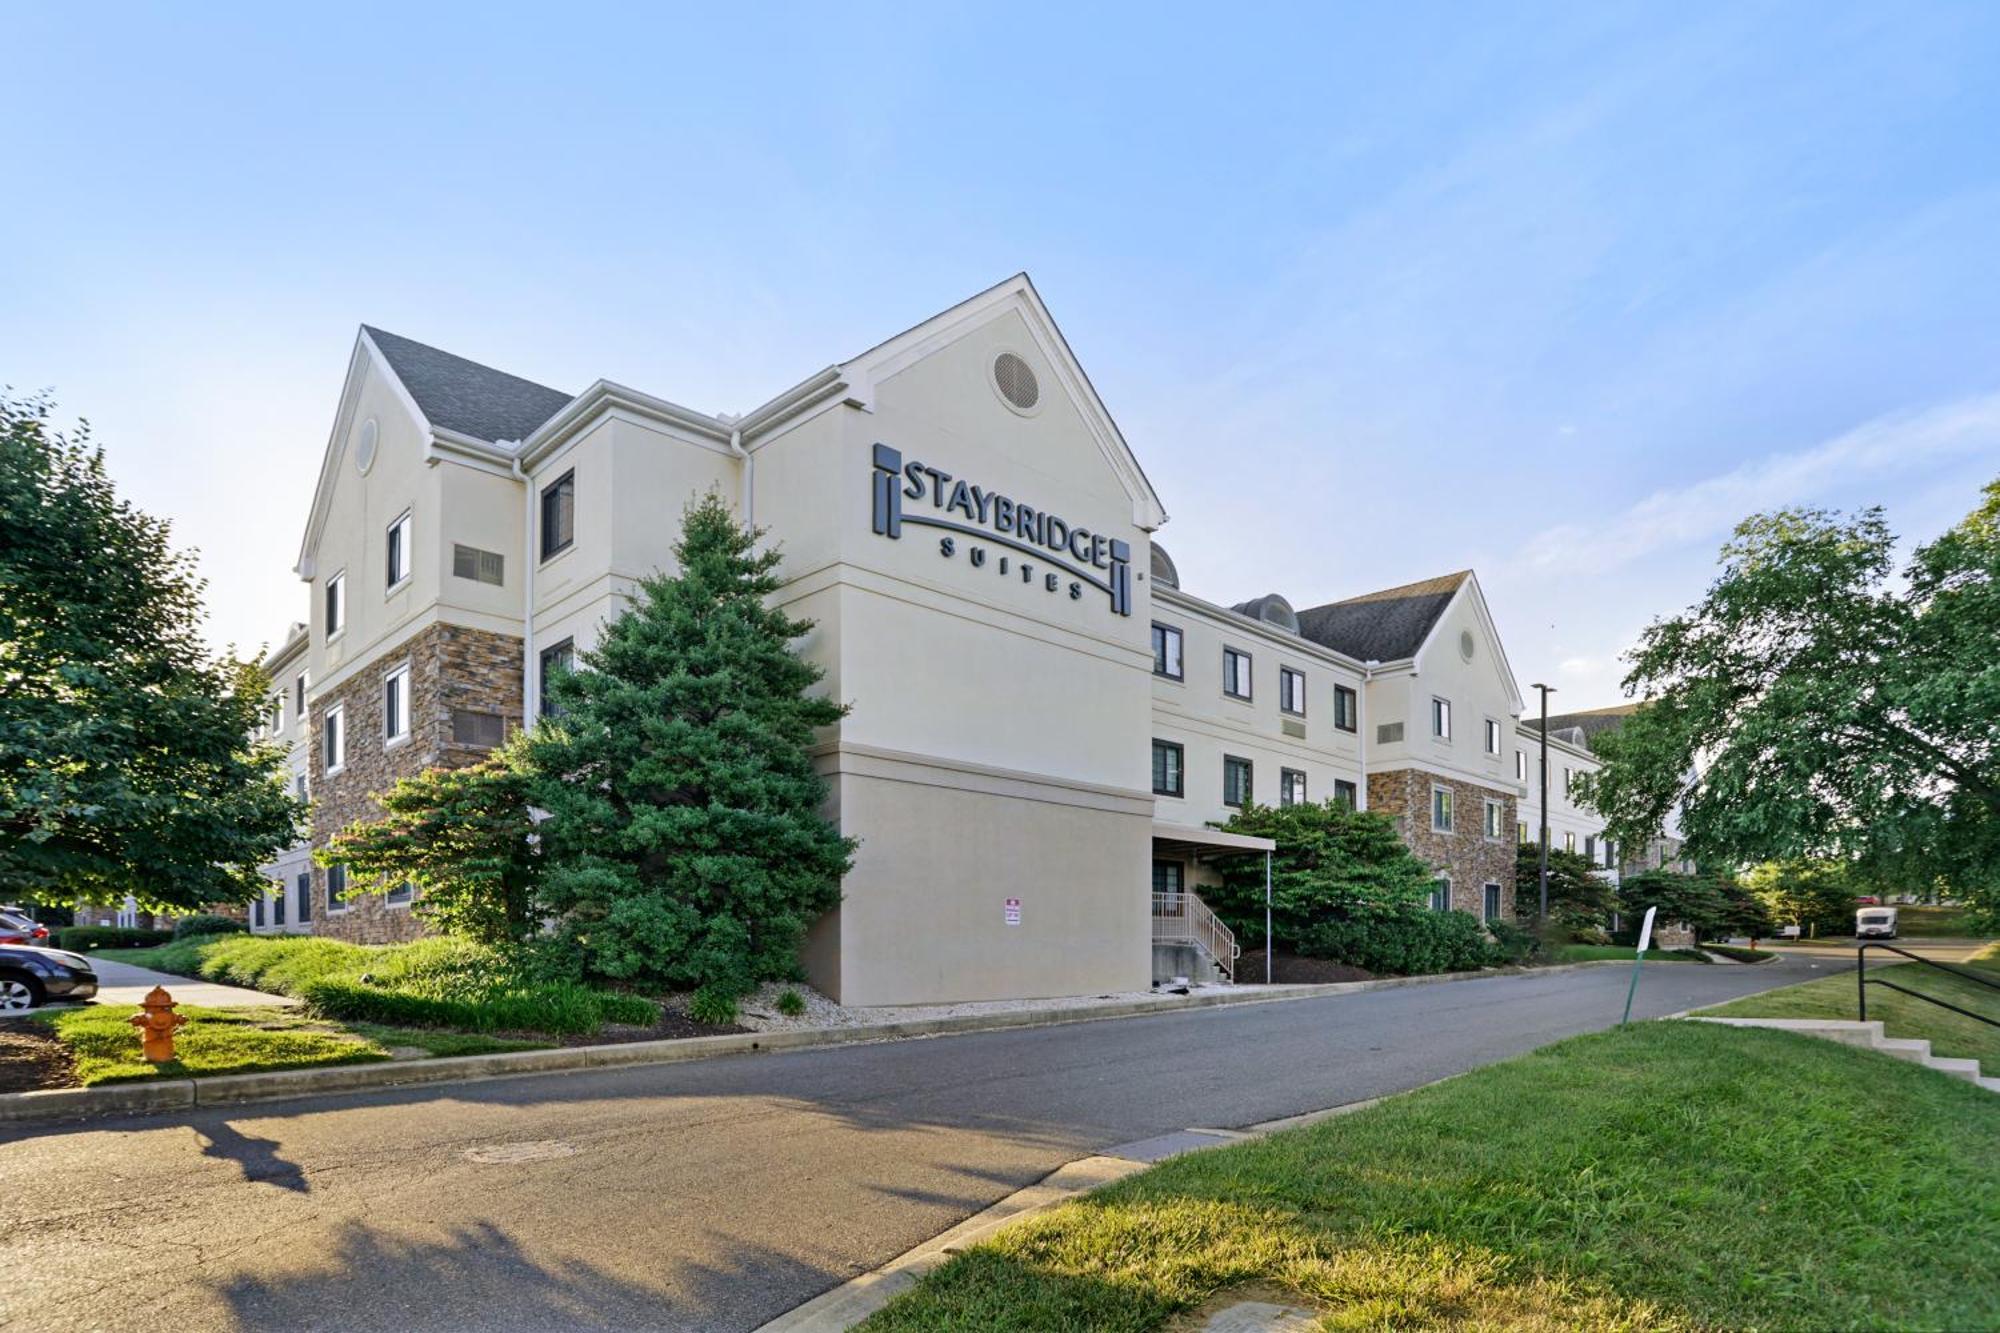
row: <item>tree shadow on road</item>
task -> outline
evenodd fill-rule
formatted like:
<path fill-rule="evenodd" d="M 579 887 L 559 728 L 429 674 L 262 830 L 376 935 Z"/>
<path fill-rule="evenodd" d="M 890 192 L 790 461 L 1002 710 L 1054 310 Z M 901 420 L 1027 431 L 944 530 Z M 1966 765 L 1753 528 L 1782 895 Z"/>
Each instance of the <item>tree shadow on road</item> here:
<path fill-rule="evenodd" d="M 309 1193 L 311 1188 L 301 1167 L 279 1156 L 277 1141 L 244 1134 L 228 1123 L 216 1121 L 194 1127 L 203 1141 L 202 1152 L 204 1156 L 237 1162 L 245 1180 L 266 1182 L 296 1193 Z"/>

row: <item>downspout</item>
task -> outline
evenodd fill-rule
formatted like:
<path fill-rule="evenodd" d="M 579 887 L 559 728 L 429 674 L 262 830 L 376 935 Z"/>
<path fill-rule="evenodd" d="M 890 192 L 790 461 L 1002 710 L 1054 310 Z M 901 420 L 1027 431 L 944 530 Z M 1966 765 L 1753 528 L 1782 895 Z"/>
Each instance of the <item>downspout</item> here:
<path fill-rule="evenodd" d="M 744 526 L 748 528 L 754 528 L 754 456 L 741 444 L 741 428 L 733 422 L 728 445 L 731 452 L 742 462 L 743 470 L 739 508 Z"/>
<path fill-rule="evenodd" d="M 511 475 L 521 484 L 524 498 L 523 505 L 523 678 L 522 724 L 524 728 L 532 728 L 536 720 L 539 682 L 536 678 L 535 624 L 535 569 L 533 561 L 534 519 L 534 492 L 521 462 L 517 442 L 516 451 L 510 462 Z"/>
<path fill-rule="evenodd" d="M 1368 729 L 1366 721 L 1366 709 L 1367 690 L 1381 664 L 1379 659 L 1371 659 L 1363 664 L 1362 687 L 1357 696 L 1356 722 L 1357 726 L 1360 779 L 1357 795 L 1356 810 L 1368 810 Z"/>

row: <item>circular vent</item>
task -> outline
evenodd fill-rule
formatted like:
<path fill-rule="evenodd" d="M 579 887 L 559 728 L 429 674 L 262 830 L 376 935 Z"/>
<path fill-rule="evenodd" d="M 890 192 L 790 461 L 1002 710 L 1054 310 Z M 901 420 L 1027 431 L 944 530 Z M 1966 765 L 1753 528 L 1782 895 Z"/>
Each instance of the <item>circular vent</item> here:
<path fill-rule="evenodd" d="M 376 457 L 379 428 L 376 419 L 371 417 L 364 422 L 358 433 L 355 459 L 358 472 L 365 476 L 371 469 Z"/>
<path fill-rule="evenodd" d="M 1462 631 L 1459 642 L 1459 649 L 1462 657 L 1469 662 L 1474 658 L 1476 643 L 1473 634 L 1469 631 Z"/>
<path fill-rule="evenodd" d="M 1033 369 L 1023 358 L 1013 352 L 1004 352 L 996 358 L 993 368 L 995 383 L 1003 398 L 1018 410 L 1027 411 L 1035 407 L 1039 400 L 1039 385 Z"/>

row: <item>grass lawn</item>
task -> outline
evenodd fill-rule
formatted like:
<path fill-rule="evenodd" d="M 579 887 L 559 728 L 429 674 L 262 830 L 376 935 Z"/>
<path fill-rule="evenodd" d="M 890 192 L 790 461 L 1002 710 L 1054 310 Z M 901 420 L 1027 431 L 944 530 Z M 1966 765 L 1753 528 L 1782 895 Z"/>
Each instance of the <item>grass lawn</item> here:
<path fill-rule="evenodd" d="M 1981 938 L 1987 933 L 1974 927 L 1965 908 L 1954 906 L 1923 906 L 1906 905 L 1898 907 L 1898 930 L 1901 935 L 1922 938 Z"/>
<path fill-rule="evenodd" d="M 124 1007 L 91 1006 L 51 1012 L 39 1018 L 74 1052 L 76 1079 L 85 1086 L 163 1078 L 197 1077 L 371 1062 L 392 1059 L 391 1047 L 421 1048 L 429 1056 L 474 1054 L 537 1047 L 546 1043 L 495 1039 L 483 1035 L 324 1021 L 278 1007 L 212 1008 L 184 1005 L 179 1011 L 191 1020 L 176 1036 L 177 1060 L 156 1066 L 143 1059 L 138 1032 L 127 1022 L 134 1010 Z"/>
<path fill-rule="evenodd" d="M 1328 1328 L 1634 1329 L 1891 1327 L 1957 1329 L 2000 1327 L 2000 1102 L 1974 1086 L 1872 1053 L 1789 1034 L 1660 1021 L 1578 1038 L 1311 1127 L 1176 1159 L 1005 1231 L 950 1260 L 868 1322 L 867 1330 L 1153 1330 L 1226 1290 L 1263 1285 L 1326 1312 Z"/>
<path fill-rule="evenodd" d="M 1741 947 L 1709 943 L 1701 946 L 1705 951 L 1743 963 L 1760 964 L 1772 961 L 1777 955 L 1765 950 L 1753 950 Z"/>
<path fill-rule="evenodd" d="M 1636 950 L 1631 946 L 1569 944 L 1561 947 L 1557 955 L 1557 961 L 1565 963 L 1604 960 L 1633 961 Z M 1671 951 L 1654 948 L 1648 950 L 1645 956 L 1646 962 L 1707 962 L 1693 951 Z"/>
<path fill-rule="evenodd" d="M 1978 1059 L 1987 1075 L 2000 1074 L 2000 1029 L 1878 986 L 1869 987 L 1868 1018 L 1882 1021 L 1887 1036 L 1931 1040 L 1934 1055 Z M 1699 1011 L 1705 1015 L 1725 1017 L 1818 1018 L 1854 1020 L 1858 1017 L 1856 981 L 1851 969 L 1837 975 L 1774 990 Z M 1931 994 L 1972 1011 L 2000 1019 L 2000 991 L 1917 964 L 1902 963 L 1869 971 L 1909 988 Z M 1962 966 L 2000 979 L 2000 944 L 1991 945 Z"/>

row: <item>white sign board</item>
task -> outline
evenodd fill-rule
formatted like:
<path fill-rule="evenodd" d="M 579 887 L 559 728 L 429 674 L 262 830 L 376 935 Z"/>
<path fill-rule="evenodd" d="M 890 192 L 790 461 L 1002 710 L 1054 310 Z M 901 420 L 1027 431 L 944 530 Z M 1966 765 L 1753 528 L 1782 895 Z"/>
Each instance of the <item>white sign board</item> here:
<path fill-rule="evenodd" d="M 1650 943 L 1657 906 L 1647 908 L 1643 919 L 1642 926 L 1638 939 L 1637 953 L 1642 956 L 1647 950 Z"/>
<path fill-rule="evenodd" d="M 1021 902 L 1019 898 L 1010 897 L 1004 900 L 1004 916 L 1005 926 L 1016 927 L 1021 924 Z"/>

